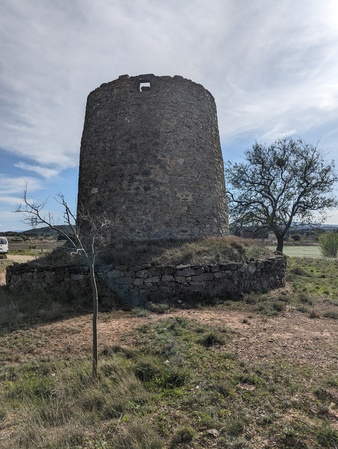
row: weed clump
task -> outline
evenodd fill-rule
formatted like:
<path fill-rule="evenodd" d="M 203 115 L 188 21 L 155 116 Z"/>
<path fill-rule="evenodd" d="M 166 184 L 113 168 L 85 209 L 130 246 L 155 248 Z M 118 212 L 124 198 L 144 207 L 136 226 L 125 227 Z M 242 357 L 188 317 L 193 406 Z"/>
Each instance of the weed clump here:
<path fill-rule="evenodd" d="M 132 312 L 135 316 L 140 317 L 145 317 L 149 316 L 149 310 L 143 308 L 137 307 L 136 307 L 132 309 Z"/>
<path fill-rule="evenodd" d="M 290 274 L 291 273 L 295 275 L 302 276 L 308 276 L 307 272 L 301 267 L 300 266 L 296 266 L 290 270 Z"/>
<path fill-rule="evenodd" d="M 149 426 L 149 422 L 145 419 L 139 418 L 131 422 L 127 422 L 127 424 L 119 428 L 116 435 L 113 439 L 113 445 L 114 449 L 162 449 L 165 444 L 163 440 L 156 431 L 153 427 Z"/>
<path fill-rule="evenodd" d="M 284 430 L 284 434 L 283 436 L 280 440 L 280 447 L 284 449 L 308 449 L 308 445 L 304 442 L 303 438 L 299 431 L 293 428 L 287 428 Z"/>
<path fill-rule="evenodd" d="M 266 300 L 266 301 L 259 302 L 256 307 L 256 312 L 262 314 L 269 316 L 275 316 L 282 312 L 286 310 L 286 306 L 285 302 L 279 301 L 270 300 Z"/>
<path fill-rule="evenodd" d="M 170 442 L 169 449 L 174 449 L 186 444 L 189 444 L 193 439 L 195 435 L 195 433 L 193 429 L 189 427 L 183 427 L 176 430 Z"/>
<path fill-rule="evenodd" d="M 331 318 L 335 320 L 337 320 L 338 318 L 338 313 L 337 311 L 329 310 L 330 311 L 326 311 L 323 315 L 324 317 Z"/>
<path fill-rule="evenodd" d="M 212 346 L 219 345 L 224 345 L 225 341 L 224 336 L 217 332 L 210 332 L 205 335 L 198 340 L 199 343 L 204 346 L 208 348 Z"/>
<path fill-rule="evenodd" d="M 305 293 L 301 293 L 298 298 L 301 303 L 306 304 L 312 305 L 313 303 L 312 299 L 306 294 Z"/>
<path fill-rule="evenodd" d="M 160 364 L 158 359 L 150 356 L 146 356 L 139 360 L 134 369 L 137 378 L 144 382 L 148 382 L 160 377 L 162 372 L 163 372 L 163 368 Z"/>
<path fill-rule="evenodd" d="M 316 310 L 312 309 L 309 314 L 309 318 L 311 319 L 315 319 L 320 318 L 320 315 Z"/>
<path fill-rule="evenodd" d="M 149 304 L 148 302 L 148 308 L 151 312 L 159 314 L 163 314 L 169 311 L 170 307 L 168 304 L 162 303 L 154 303 L 150 302 Z"/>
<path fill-rule="evenodd" d="M 320 447 L 333 449 L 338 447 L 338 431 L 328 426 L 322 426 L 317 432 L 317 440 Z"/>

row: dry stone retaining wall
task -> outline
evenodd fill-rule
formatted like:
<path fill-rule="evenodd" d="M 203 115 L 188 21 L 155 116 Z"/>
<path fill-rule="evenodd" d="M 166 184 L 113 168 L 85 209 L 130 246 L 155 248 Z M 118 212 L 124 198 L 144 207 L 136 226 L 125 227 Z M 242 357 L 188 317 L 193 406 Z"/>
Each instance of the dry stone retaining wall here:
<path fill-rule="evenodd" d="M 106 266 L 97 269 L 97 277 L 102 288 L 104 286 L 105 303 L 109 302 L 107 291 L 113 292 L 121 299 L 125 306 L 130 307 L 142 306 L 148 302 L 175 304 L 176 302 L 191 303 L 198 300 L 217 298 L 224 299 L 241 296 L 239 294 L 255 291 L 265 291 L 283 286 L 285 282 L 286 259 L 283 255 L 263 260 L 253 260 L 246 264 L 231 262 L 215 265 L 191 266 L 164 266 L 143 268 L 122 266 L 118 267 Z M 30 289 L 53 291 L 62 290 L 66 295 L 68 291 L 90 294 L 90 285 L 88 279 L 88 268 L 81 266 L 43 267 L 32 268 L 27 265 L 8 266 L 6 275 L 8 288 L 13 289 L 25 290 Z"/>

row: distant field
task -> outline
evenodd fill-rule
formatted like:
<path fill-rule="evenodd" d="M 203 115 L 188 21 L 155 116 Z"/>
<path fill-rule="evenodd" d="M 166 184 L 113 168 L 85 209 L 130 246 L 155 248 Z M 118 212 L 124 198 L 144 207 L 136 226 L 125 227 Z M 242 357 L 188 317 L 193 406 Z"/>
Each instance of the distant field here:
<path fill-rule="evenodd" d="M 285 255 L 292 257 L 304 257 L 317 258 L 321 258 L 323 257 L 321 253 L 320 248 L 319 246 L 284 246 L 283 251 Z M 271 246 L 268 247 L 273 250 L 276 248 Z"/>
<path fill-rule="evenodd" d="M 64 245 L 64 241 L 48 240 L 36 240 L 32 241 L 13 242 L 9 241 L 9 251 L 15 253 L 34 251 L 50 251 L 56 248 L 56 247 Z"/>

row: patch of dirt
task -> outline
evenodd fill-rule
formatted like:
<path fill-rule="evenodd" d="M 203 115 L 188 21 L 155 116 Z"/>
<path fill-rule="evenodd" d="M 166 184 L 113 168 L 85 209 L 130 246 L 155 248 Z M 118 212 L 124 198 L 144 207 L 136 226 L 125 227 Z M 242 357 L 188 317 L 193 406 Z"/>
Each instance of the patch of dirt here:
<path fill-rule="evenodd" d="M 291 306 L 285 312 L 273 317 L 263 316 L 243 310 L 231 310 L 224 307 L 216 307 L 204 309 L 178 310 L 161 315 L 151 313 L 146 317 L 138 317 L 129 312 L 118 311 L 104 314 L 100 314 L 98 327 L 99 341 L 99 350 L 116 345 L 127 346 L 137 338 L 136 328 L 146 324 L 152 324 L 165 320 L 169 317 L 183 317 L 203 325 L 212 327 L 225 328 L 233 334 L 224 347 L 224 352 L 234 352 L 240 359 L 259 364 L 267 360 L 275 359 L 277 363 L 283 359 L 291 364 L 305 365 L 312 364 L 320 368 L 318 375 L 322 372 L 337 372 L 338 366 L 338 320 L 323 317 L 311 319 L 308 314 L 301 313 Z M 67 319 L 49 324 L 44 324 L 31 329 L 31 334 L 37 334 L 41 337 L 35 350 L 31 348 L 28 354 L 17 353 L 11 361 L 19 362 L 23 360 L 50 357 L 54 358 L 64 357 L 66 353 L 69 358 L 79 354 L 90 354 L 91 348 L 92 322 L 90 314 Z"/>
<path fill-rule="evenodd" d="M 36 256 L 24 255 L 14 255 L 8 254 L 7 256 L 7 260 L 10 261 L 17 263 L 25 263 L 32 260 L 36 259 Z"/>

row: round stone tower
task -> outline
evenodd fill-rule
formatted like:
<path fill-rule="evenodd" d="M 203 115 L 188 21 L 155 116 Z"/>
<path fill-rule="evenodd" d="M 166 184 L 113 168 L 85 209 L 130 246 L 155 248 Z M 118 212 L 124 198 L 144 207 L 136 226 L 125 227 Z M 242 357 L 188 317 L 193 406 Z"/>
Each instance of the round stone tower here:
<path fill-rule="evenodd" d="M 228 227 L 223 162 L 221 151 L 215 102 L 213 96 L 202 86 L 180 76 L 157 76 L 150 74 L 131 77 L 125 74 L 114 81 L 104 84 L 89 94 L 81 145 L 78 204 L 78 227 L 84 236 L 88 231 L 87 217 L 100 222 L 104 217 L 111 221 L 111 239 L 138 240 L 167 239 L 189 239 L 210 236 L 227 235 Z"/>

